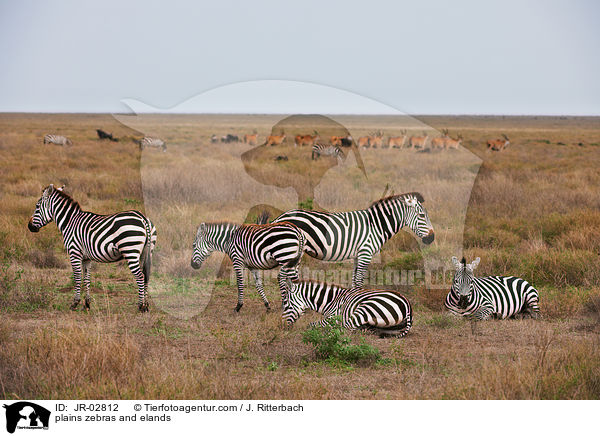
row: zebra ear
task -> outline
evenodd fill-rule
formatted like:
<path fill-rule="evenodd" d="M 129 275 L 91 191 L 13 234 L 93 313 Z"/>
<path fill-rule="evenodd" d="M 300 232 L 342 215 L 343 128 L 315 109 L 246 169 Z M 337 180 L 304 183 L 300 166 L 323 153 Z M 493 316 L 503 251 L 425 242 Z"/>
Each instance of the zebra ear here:
<path fill-rule="evenodd" d="M 480 258 L 478 256 L 470 265 L 472 270 L 474 270 L 478 266 L 480 262 Z"/>
<path fill-rule="evenodd" d="M 51 184 L 46 188 L 44 189 L 43 193 L 43 197 L 45 198 L 49 196 L 50 194 L 54 192 L 54 188 L 55 189 L 53 184 Z"/>
<path fill-rule="evenodd" d="M 62 192 L 65 187 L 65 185 L 63 185 L 59 188 L 56 189 Z"/>
<path fill-rule="evenodd" d="M 453 256 L 452 259 L 452 263 L 455 269 L 458 269 L 460 265 L 460 262 L 459 262 L 457 257 L 455 256 Z"/>

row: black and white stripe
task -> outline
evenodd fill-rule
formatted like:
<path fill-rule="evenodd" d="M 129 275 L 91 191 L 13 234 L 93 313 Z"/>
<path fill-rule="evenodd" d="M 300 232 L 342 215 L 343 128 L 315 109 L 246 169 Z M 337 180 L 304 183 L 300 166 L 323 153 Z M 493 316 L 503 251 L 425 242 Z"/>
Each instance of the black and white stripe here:
<path fill-rule="evenodd" d="M 424 200 L 420 193 L 407 193 L 384 198 L 375 202 L 367 209 L 355 211 L 332 213 L 302 210 L 294 210 L 283 213 L 272 222 L 291 222 L 302 230 L 306 237 L 306 252 L 312 257 L 326 261 L 340 261 L 348 259 L 355 259 L 355 265 L 352 288 L 362 288 L 365 274 L 374 254 L 376 254 L 386 242 L 404 227 L 408 226 L 426 245 L 434 241 L 434 231 L 426 211 L 422 204 Z"/>
<path fill-rule="evenodd" d="M 58 135 L 48 134 L 44 136 L 44 144 L 52 144 L 64 146 L 67 145 L 72 145 L 72 144 L 71 140 L 64 136 Z"/>
<path fill-rule="evenodd" d="M 316 142 L 312 148 L 312 154 L 311 158 L 314 160 L 320 156 L 333 156 L 339 159 L 343 159 L 345 156 L 343 151 L 339 147 L 335 145 L 327 144 L 320 142 Z"/>
<path fill-rule="evenodd" d="M 145 137 L 139 142 L 140 146 L 141 151 L 142 150 L 147 147 L 159 148 L 160 149 L 164 152 L 166 152 L 166 143 L 162 139 L 151 137 Z"/>
<path fill-rule="evenodd" d="M 287 304 L 282 315 L 284 321 L 289 325 L 293 324 L 308 308 L 324 315 L 323 319 L 315 324 L 325 326 L 328 319 L 337 316 L 341 316 L 342 326 L 350 330 L 363 329 L 368 329 L 383 336 L 392 335 L 405 336 L 412 327 L 412 310 L 409 301 L 397 291 L 385 290 L 351 290 L 328 284 L 311 281 L 287 282 L 290 288 Z"/>
<path fill-rule="evenodd" d="M 282 306 L 285 301 L 287 293 L 286 276 L 295 280 L 298 278 L 297 268 L 304 251 L 305 238 L 302 232 L 292 224 L 288 223 L 268 224 L 251 224 L 239 225 L 228 223 L 202 223 L 198 228 L 193 247 L 191 266 L 196 269 L 200 268 L 205 259 L 214 251 L 224 252 L 231 258 L 236 275 L 238 291 L 238 303 L 235 310 L 239 311 L 243 304 L 244 285 L 243 280 L 243 267 L 248 268 L 252 273 L 259 293 L 266 307 L 270 309 L 269 303 L 266 297 L 258 270 L 267 270 L 280 267 L 278 278 L 282 299 Z"/>
<path fill-rule="evenodd" d="M 539 292 L 523 279 L 510 276 L 492 276 L 476 278 L 473 272 L 479 263 L 480 258 L 476 258 L 472 263 L 467 264 L 464 257 L 460 263 L 457 258 L 453 256 L 452 261 L 456 270 L 451 289 L 445 300 L 445 307 L 455 314 L 470 317 L 480 320 L 490 319 L 490 317 L 503 319 L 519 316 L 530 316 L 537 319 L 539 315 Z"/>
<path fill-rule="evenodd" d="M 29 221 L 28 227 L 31 232 L 38 232 L 40 228 L 54 220 L 63 236 L 64 242 L 73 270 L 75 289 L 74 299 L 71 309 L 75 310 L 80 300 L 82 277 L 86 290 L 85 307 L 89 309 L 90 303 L 89 287 L 90 283 L 90 265 L 92 261 L 105 263 L 126 260 L 138 286 L 138 301 L 139 311 L 148 311 L 148 303 L 147 299 L 152 253 L 156 243 L 156 230 L 150 220 L 141 213 L 133 210 L 109 215 L 102 215 L 82 210 L 80 205 L 60 189 L 51 185 L 44 189 L 41 197 L 38 201 L 33 215 Z"/>

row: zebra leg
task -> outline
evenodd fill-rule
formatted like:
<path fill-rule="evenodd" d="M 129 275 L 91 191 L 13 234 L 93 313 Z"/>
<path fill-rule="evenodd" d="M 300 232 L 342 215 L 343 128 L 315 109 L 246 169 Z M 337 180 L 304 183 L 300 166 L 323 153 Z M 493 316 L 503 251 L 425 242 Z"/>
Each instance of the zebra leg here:
<path fill-rule="evenodd" d="M 147 312 L 149 308 L 148 302 L 146 298 L 145 285 L 145 278 L 140 265 L 140 255 L 139 253 L 134 257 L 126 258 L 128 263 L 129 268 L 133 275 L 135 279 L 136 283 L 138 287 L 138 310 L 141 312 Z"/>
<path fill-rule="evenodd" d="M 355 266 L 353 278 L 352 282 L 352 289 L 363 289 L 364 285 L 364 277 L 372 259 L 372 255 L 369 253 L 359 253 L 355 260 Z"/>
<path fill-rule="evenodd" d="M 235 272 L 237 281 L 238 293 L 238 302 L 235 311 L 238 313 L 243 305 L 244 283 L 243 278 L 243 264 L 238 261 L 233 261 L 233 265 Z"/>
<path fill-rule="evenodd" d="M 85 288 L 86 294 L 84 302 L 84 308 L 89 311 L 90 305 L 91 299 L 89 290 L 90 286 L 90 272 L 91 260 L 86 260 L 82 262 L 83 272 L 83 283 Z"/>
<path fill-rule="evenodd" d="M 82 259 L 76 254 L 71 254 L 70 259 L 73 271 L 73 275 L 75 286 L 74 297 L 73 302 L 70 308 L 71 310 L 75 310 L 78 305 L 80 301 L 80 295 L 82 279 Z"/>
<path fill-rule="evenodd" d="M 259 271 L 255 270 L 251 270 L 252 274 L 254 278 L 256 287 L 258 292 L 262 299 L 267 310 L 268 311 L 270 311 L 270 305 L 268 300 L 265 294 L 261 277 Z"/>

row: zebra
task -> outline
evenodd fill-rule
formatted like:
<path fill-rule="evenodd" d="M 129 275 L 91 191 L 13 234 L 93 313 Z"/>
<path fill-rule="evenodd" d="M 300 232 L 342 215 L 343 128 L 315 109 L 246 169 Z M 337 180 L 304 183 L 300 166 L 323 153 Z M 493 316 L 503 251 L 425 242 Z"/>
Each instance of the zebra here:
<path fill-rule="evenodd" d="M 159 148 L 164 152 L 166 152 L 167 146 L 166 148 L 166 143 L 162 140 L 158 138 L 149 137 L 145 136 L 139 143 L 140 147 L 140 151 L 147 147 L 150 147 Z"/>
<path fill-rule="evenodd" d="M 426 244 L 431 244 L 434 239 L 434 231 L 426 210 L 423 206 L 424 199 L 420 193 L 412 192 L 383 198 L 373 203 L 366 209 L 354 211 L 332 213 L 303 210 L 291 210 L 280 215 L 273 222 L 290 222 L 302 230 L 306 237 L 306 251 L 309 256 L 325 261 L 340 261 L 354 258 L 355 264 L 351 288 L 362 288 L 366 271 L 373 257 L 385 243 L 405 226 L 409 226 L 416 235 Z"/>
<path fill-rule="evenodd" d="M 64 245 L 70 258 L 75 284 L 75 292 L 71 310 L 75 310 L 80 301 L 82 278 L 86 293 L 85 300 L 85 310 L 90 308 L 90 266 L 92 261 L 106 263 L 126 260 L 138 286 L 138 307 L 140 312 L 146 312 L 148 308 L 148 286 L 152 253 L 156 244 L 156 230 L 151 221 L 140 212 L 132 210 L 109 215 L 102 215 L 82 210 L 79 204 L 63 191 L 64 186 L 57 189 L 51 184 L 43 190 L 28 224 L 28 229 L 35 233 L 54 220 L 64 239 Z"/>
<path fill-rule="evenodd" d="M 247 267 L 251 271 L 258 291 L 266 308 L 270 311 L 270 304 L 265 294 L 258 270 L 268 270 L 279 266 L 278 280 L 282 298 L 282 308 L 286 299 L 287 294 L 285 278 L 290 277 L 297 280 L 298 276 L 297 268 L 304 251 L 305 238 L 302 232 L 295 226 L 289 223 L 265 224 L 248 224 L 240 225 L 229 223 L 202 223 L 198 228 L 193 245 L 193 253 L 191 261 L 191 267 L 198 270 L 209 255 L 214 251 L 226 253 L 232 261 L 236 276 L 238 291 L 238 301 L 235 311 L 239 312 L 243 304 L 244 289 L 243 274 L 243 268 Z"/>
<path fill-rule="evenodd" d="M 48 134 L 44 136 L 44 144 L 52 144 L 64 146 L 67 145 L 72 145 L 72 141 L 68 138 L 64 136 L 58 135 Z"/>
<path fill-rule="evenodd" d="M 480 257 L 476 258 L 472 263 L 467 264 L 464 257 L 460 263 L 456 257 L 452 257 L 452 263 L 456 270 L 451 289 L 446 298 L 445 303 L 446 308 L 453 314 L 471 317 L 478 320 L 485 320 L 491 317 L 502 319 L 528 315 L 535 319 L 539 318 L 539 298 L 538 291 L 525 280 L 517 277 L 509 276 L 492 276 L 475 278 L 473 272 L 480 262 Z"/>
<path fill-rule="evenodd" d="M 288 280 L 288 286 L 289 290 L 287 303 L 282 315 L 283 321 L 290 327 L 308 308 L 324 315 L 322 320 L 311 325 L 325 326 L 330 318 L 341 315 L 343 327 L 350 330 L 367 329 L 377 333 L 382 337 L 392 335 L 405 336 L 412 327 L 412 310 L 410 302 L 397 291 L 389 290 L 367 290 L 359 289 L 351 290 L 325 283 L 312 281 L 299 281 L 293 282 Z"/>
<path fill-rule="evenodd" d="M 312 155 L 311 157 L 313 161 L 320 156 L 334 156 L 339 159 L 343 159 L 345 155 L 343 151 L 337 146 L 320 142 L 316 142 L 312 148 Z"/>

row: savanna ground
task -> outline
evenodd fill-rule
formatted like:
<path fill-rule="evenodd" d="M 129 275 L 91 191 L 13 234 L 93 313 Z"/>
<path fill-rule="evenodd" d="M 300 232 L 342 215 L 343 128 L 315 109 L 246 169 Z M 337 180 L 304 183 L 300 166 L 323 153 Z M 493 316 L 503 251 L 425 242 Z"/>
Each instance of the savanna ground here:
<path fill-rule="evenodd" d="M 143 136 L 107 115 L 49 115 L 1 114 L 0 119 L 1 204 L 0 233 L 0 387 L 2 398 L 346 399 L 600 399 L 600 122 L 597 118 L 529 117 L 422 117 L 405 121 L 392 117 L 336 117 L 355 137 L 381 128 L 389 136 L 407 126 L 419 135 L 422 130 L 449 128 L 451 136 L 462 133 L 465 150 L 424 153 L 407 150 L 361 150 L 367 178 L 349 156 L 343 168 L 333 157 L 311 162 L 308 148 L 279 147 L 255 148 L 242 144 L 210 144 L 210 135 L 252 133 L 255 128 L 261 137 L 281 126 L 279 116 L 148 116 L 139 120 L 136 129 L 167 139 L 168 151 L 140 150 L 132 139 Z M 189 267 L 194 230 L 201 221 L 253 219 L 262 203 L 279 210 L 297 205 L 334 210 L 364 208 L 387 189 L 397 192 L 422 191 L 436 232 L 436 241 L 429 247 L 418 245 L 411 233 L 402 232 L 388 242 L 370 270 L 420 271 L 431 257 L 448 262 L 451 254 L 483 258 L 477 274 L 519 275 L 539 289 L 542 320 L 511 320 L 474 323 L 445 314 L 442 301 L 448 289 L 418 281 L 410 285 L 383 283 L 382 287 L 397 287 L 412 301 L 415 319 L 412 331 L 403 339 L 383 339 L 364 333 L 351 334 L 353 343 L 365 342 L 381 351 L 382 360 L 356 366 L 318 360 L 311 346 L 302 342 L 302 333 L 315 315 L 304 315 L 292 329 L 281 328 L 278 289 L 272 280 L 265 285 L 274 310 L 266 312 L 251 283 L 246 286 L 246 301 L 241 313 L 235 313 L 236 291 L 227 270 L 214 282 L 221 256 L 198 272 Z M 61 185 L 87 210 L 104 213 L 128 209 L 144 209 L 158 228 L 150 313 L 138 314 L 133 279 L 125 265 L 94 265 L 92 272 L 92 307 L 89 312 L 68 310 L 73 296 L 71 273 L 60 235 L 53 223 L 34 235 L 26 227 L 42 188 L 50 183 Z M 501 132 L 510 136 L 511 146 L 499 154 L 485 151 L 485 139 L 499 138 Z M 71 148 L 41 144 L 44 133 L 67 134 L 73 141 Z M 311 120 L 287 120 L 286 134 L 313 133 Z M 308 259 L 302 264 L 327 274 L 347 268 L 348 264 L 324 264 Z M 113 133 L 121 142 L 97 141 L 96 127 Z M 321 137 L 340 132 L 338 125 L 319 126 Z M 274 161 L 279 154 L 289 157 L 287 161 Z"/>

